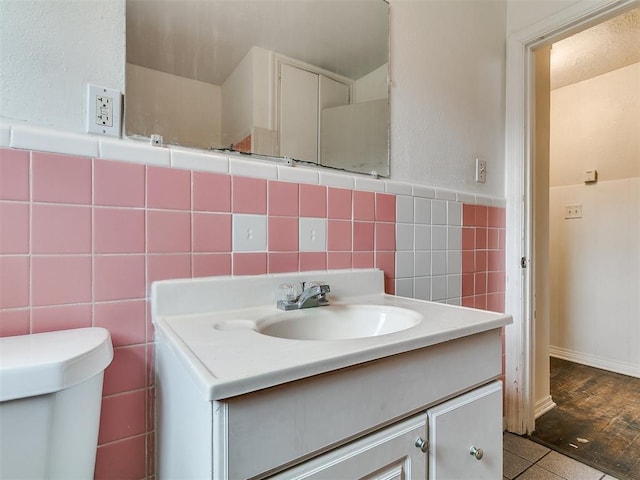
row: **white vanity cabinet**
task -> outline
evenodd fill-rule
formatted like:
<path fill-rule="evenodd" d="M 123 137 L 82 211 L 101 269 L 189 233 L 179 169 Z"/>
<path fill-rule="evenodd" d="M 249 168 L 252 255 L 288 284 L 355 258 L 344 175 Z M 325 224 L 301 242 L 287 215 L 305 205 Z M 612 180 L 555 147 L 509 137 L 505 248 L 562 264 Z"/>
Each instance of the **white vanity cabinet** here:
<path fill-rule="evenodd" d="M 153 283 L 152 312 L 156 329 L 156 471 L 158 480 L 187 480 L 304 479 L 349 480 L 360 478 L 386 480 L 501 479 L 502 462 L 502 327 L 512 321 L 505 315 L 383 294 L 383 273 L 377 270 L 296 273 L 267 276 L 175 280 Z M 346 306 L 365 312 L 379 311 L 421 319 L 417 324 L 391 334 L 336 340 L 308 340 L 273 337 L 261 332 L 261 321 L 280 314 L 270 300 L 280 284 L 321 278 L 331 285 L 332 305 L 324 308 L 338 313 L 344 322 L 348 319 Z M 303 322 L 315 319 L 314 311 L 302 315 Z"/>
<path fill-rule="evenodd" d="M 374 480 L 468 480 L 499 479 L 502 475 L 502 433 L 501 429 L 502 387 L 500 382 L 493 383 L 449 400 L 409 419 L 393 425 L 272 477 L 275 480 L 301 480 L 306 479 L 321 480 L 354 479 L 364 478 Z"/>
<path fill-rule="evenodd" d="M 182 369 L 173 349 L 160 336 L 157 348 L 158 478 L 234 480 L 256 478 L 325 478 L 330 480 L 353 478 L 394 478 L 421 479 L 501 478 L 502 465 L 502 392 L 499 378 L 501 367 L 501 334 L 499 328 L 447 342 L 222 400 L 206 402 L 188 371 Z M 425 453 L 415 444 L 419 437 L 430 442 Z M 480 461 L 469 453 L 472 446 L 484 450 Z"/>
<path fill-rule="evenodd" d="M 423 480 L 427 478 L 427 457 L 418 445 L 426 441 L 427 419 L 425 413 L 383 429 L 335 450 L 271 477 L 275 480 L 330 480 L 345 479 L 396 480 Z"/>

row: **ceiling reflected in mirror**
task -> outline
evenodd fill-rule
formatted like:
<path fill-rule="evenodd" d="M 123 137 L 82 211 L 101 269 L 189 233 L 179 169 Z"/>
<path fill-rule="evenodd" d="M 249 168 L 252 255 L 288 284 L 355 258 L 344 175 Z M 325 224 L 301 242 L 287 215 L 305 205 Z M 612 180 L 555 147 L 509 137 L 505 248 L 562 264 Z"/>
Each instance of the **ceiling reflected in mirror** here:
<path fill-rule="evenodd" d="M 388 130 L 389 126 L 388 65 L 389 19 L 388 4 L 382 0 L 127 0 L 127 73 L 125 92 L 125 129 L 128 136 L 150 137 L 153 133 L 162 135 L 165 143 L 208 149 L 229 149 L 268 156 L 286 157 L 358 172 L 388 175 Z"/>

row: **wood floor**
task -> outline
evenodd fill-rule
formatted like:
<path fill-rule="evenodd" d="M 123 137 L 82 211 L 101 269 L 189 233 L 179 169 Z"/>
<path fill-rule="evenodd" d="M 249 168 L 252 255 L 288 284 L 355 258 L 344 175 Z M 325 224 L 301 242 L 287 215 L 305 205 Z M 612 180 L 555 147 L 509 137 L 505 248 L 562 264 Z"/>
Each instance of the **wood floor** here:
<path fill-rule="evenodd" d="M 610 372 L 562 360 L 551 358 L 551 378 L 550 389 L 553 400 L 557 405 L 554 409 L 537 419 L 535 432 L 531 435 L 531 439 L 623 480 L 640 480 L 640 379 Z"/>

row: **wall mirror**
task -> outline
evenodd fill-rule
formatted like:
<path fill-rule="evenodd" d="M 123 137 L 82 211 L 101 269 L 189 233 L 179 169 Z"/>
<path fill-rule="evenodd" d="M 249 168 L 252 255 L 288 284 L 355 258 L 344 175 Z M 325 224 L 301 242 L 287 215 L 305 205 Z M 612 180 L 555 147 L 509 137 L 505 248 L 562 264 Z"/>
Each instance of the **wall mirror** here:
<path fill-rule="evenodd" d="M 153 134 L 161 134 L 165 143 L 212 150 L 230 149 L 249 154 L 289 158 L 354 172 L 389 175 L 389 107 L 388 82 L 389 6 L 385 0 L 126 0 L 126 43 L 125 134 L 132 137 L 149 137 Z"/>

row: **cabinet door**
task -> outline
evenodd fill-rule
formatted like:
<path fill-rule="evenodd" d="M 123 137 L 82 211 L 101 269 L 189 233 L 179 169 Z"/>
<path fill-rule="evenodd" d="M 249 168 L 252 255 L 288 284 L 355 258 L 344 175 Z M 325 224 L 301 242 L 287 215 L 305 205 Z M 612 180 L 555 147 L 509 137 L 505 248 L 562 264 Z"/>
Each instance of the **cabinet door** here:
<path fill-rule="evenodd" d="M 428 410 L 429 426 L 429 480 L 498 479 L 502 477 L 502 382 L 495 382 L 450 400 Z"/>
<path fill-rule="evenodd" d="M 285 64 L 280 64 L 280 114 L 279 123 L 280 145 L 280 155 L 311 162 L 317 163 L 318 159 L 318 75 L 302 69 Z"/>
<path fill-rule="evenodd" d="M 353 480 L 357 479 L 378 480 L 422 480 L 426 478 L 426 469 L 427 455 L 416 446 L 416 440 L 426 438 L 426 415 L 422 414 L 393 425 L 308 461 L 273 477 L 274 479 Z"/>

